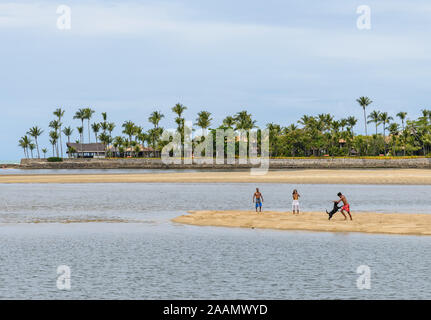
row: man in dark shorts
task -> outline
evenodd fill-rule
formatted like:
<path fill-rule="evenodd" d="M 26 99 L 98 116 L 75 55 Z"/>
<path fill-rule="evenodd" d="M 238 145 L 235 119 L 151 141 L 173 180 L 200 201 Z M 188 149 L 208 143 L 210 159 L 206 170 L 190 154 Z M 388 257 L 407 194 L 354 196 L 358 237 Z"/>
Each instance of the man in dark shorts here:
<path fill-rule="evenodd" d="M 253 196 L 253 202 L 255 203 L 256 213 L 258 209 L 258 206 L 261 213 L 262 211 L 263 195 L 260 193 L 259 188 L 256 188 L 256 191 Z"/>
<path fill-rule="evenodd" d="M 344 212 L 345 210 L 349 215 L 351 221 L 352 219 L 352 217 L 350 213 L 350 209 L 349 204 L 345 196 L 340 192 L 337 195 L 339 196 L 340 200 L 334 202 L 338 204 L 339 202 L 343 202 L 343 208 L 342 206 L 341 211 L 346 221 L 347 219 L 347 218 Z"/>

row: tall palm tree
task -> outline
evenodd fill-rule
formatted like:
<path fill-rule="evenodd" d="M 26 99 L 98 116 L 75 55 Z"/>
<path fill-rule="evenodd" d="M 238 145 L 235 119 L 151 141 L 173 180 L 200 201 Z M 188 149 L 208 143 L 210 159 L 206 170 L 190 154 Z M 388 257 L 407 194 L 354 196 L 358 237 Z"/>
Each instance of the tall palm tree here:
<path fill-rule="evenodd" d="M 400 112 L 396 115 L 402 122 L 402 127 L 403 133 L 405 130 L 405 121 L 407 114 L 407 112 Z M 404 147 L 403 154 L 405 157 L 406 153 L 406 139 L 402 139 L 403 141 L 403 149 Z"/>
<path fill-rule="evenodd" d="M 101 124 L 99 123 L 93 123 L 91 126 L 92 129 L 95 135 L 95 138 L 97 144 L 98 142 L 98 133 L 101 127 Z"/>
<path fill-rule="evenodd" d="M 62 130 L 61 126 L 62 126 L 61 120 L 63 117 L 65 113 L 65 110 L 60 109 L 62 108 L 58 108 L 52 113 L 57 117 L 59 124 L 59 135 L 60 143 L 61 157 L 63 157 L 63 153 L 62 138 Z"/>
<path fill-rule="evenodd" d="M 52 120 L 49 124 L 50 129 L 51 127 L 55 131 L 57 135 L 57 139 L 56 140 L 57 144 L 56 149 L 59 150 L 59 145 L 58 147 L 59 141 L 59 130 L 61 126 L 61 123 L 57 120 Z M 59 155 L 60 154 L 56 155 L 59 156 Z"/>
<path fill-rule="evenodd" d="M 366 107 L 372 103 L 373 102 L 370 98 L 363 96 L 356 99 L 356 100 L 361 107 L 363 108 L 364 118 L 365 131 L 365 135 L 368 135 L 367 130 L 367 122 Z"/>
<path fill-rule="evenodd" d="M 380 124 L 380 112 L 375 110 L 368 115 L 368 119 L 371 119 L 366 123 L 375 123 L 376 129 L 376 136 L 378 133 L 378 127 Z"/>
<path fill-rule="evenodd" d="M 383 134 L 384 142 L 385 156 L 386 154 L 386 134 L 385 136 L 386 129 L 386 125 L 390 123 L 391 120 L 393 120 L 393 117 L 389 116 L 387 112 L 381 112 L 380 115 L 379 119 L 383 126 Z"/>
<path fill-rule="evenodd" d="M 206 136 L 207 132 L 207 128 L 211 125 L 211 121 L 213 120 L 211 117 L 211 113 L 207 111 L 202 111 L 198 113 L 198 117 L 196 120 L 196 125 L 199 126 L 202 130 L 203 137 L 204 136 Z"/>
<path fill-rule="evenodd" d="M 79 142 L 80 142 L 81 147 L 82 157 L 84 156 L 83 147 L 82 147 L 84 136 L 84 127 L 82 126 L 78 127 L 77 126 L 77 130 L 80 136 Z"/>
<path fill-rule="evenodd" d="M 177 116 L 178 117 L 174 120 L 177 124 L 177 131 L 180 133 L 181 137 L 181 147 L 180 145 L 181 151 L 181 157 L 184 157 L 184 119 L 182 116 L 183 112 L 187 109 L 187 107 L 179 103 L 178 103 L 171 109 Z"/>
<path fill-rule="evenodd" d="M 38 137 L 42 135 L 43 131 L 42 129 L 36 126 L 30 128 L 28 132 L 26 133 L 35 139 L 35 143 L 36 145 L 38 158 L 40 158 L 39 148 L 38 141 Z"/>
<path fill-rule="evenodd" d="M 150 135 L 152 139 L 153 149 L 157 148 L 156 147 L 156 141 L 158 138 L 160 132 L 159 127 L 159 123 L 164 116 L 162 113 L 158 111 L 153 111 L 148 119 L 149 122 L 153 124 L 154 127 L 150 134 Z"/>
<path fill-rule="evenodd" d="M 396 144 L 397 136 L 399 133 L 399 124 L 395 123 L 391 123 L 388 128 L 389 131 L 392 137 L 391 141 L 392 143 L 392 155 L 395 156 L 396 154 L 395 146 Z"/>
<path fill-rule="evenodd" d="M 77 119 L 81 120 L 81 127 L 79 128 L 82 128 L 82 134 L 80 131 L 80 142 L 81 144 L 84 143 L 83 139 L 83 135 L 84 121 L 86 118 L 86 113 L 85 109 L 79 109 L 75 114 L 73 117 L 73 119 Z"/>
<path fill-rule="evenodd" d="M 172 113 L 173 111 L 176 115 L 177 113 L 177 117 L 181 118 L 184 111 L 187 110 L 187 107 L 179 103 L 177 103 L 172 109 Z"/>
<path fill-rule="evenodd" d="M 158 128 L 159 126 L 159 122 L 160 122 L 163 117 L 164 119 L 164 114 L 158 111 L 153 111 L 148 119 L 149 122 L 153 124 L 154 128 Z"/>
<path fill-rule="evenodd" d="M 398 112 L 396 116 L 402 121 L 402 125 L 403 131 L 405 130 L 405 126 L 404 124 L 407 114 L 407 112 Z"/>
<path fill-rule="evenodd" d="M 87 123 L 89 143 L 91 143 L 90 126 L 90 121 L 92 117 L 95 112 L 95 111 L 90 108 L 85 108 L 84 111 L 84 119 L 88 120 L 87 121 Z"/>

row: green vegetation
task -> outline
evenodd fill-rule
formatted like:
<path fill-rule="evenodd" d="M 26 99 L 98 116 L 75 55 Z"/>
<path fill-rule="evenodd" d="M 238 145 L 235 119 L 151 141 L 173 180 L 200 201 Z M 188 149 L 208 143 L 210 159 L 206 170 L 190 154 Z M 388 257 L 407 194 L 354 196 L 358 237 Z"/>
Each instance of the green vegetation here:
<path fill-rule="evenodd" d="M 355 127 L 359 120 L 352 116 L 335 120 L 333 115 L 326 113 L 315 115 L 304 115 L 294 124 L 284 125 L 270 122 L 266 126 L 270 134 L 270 156 L 274 158 L 289 157 L 343 157 L 354 156 L 358 157 L 431 156 L 431 111 L 426 109 L 422 110 L 422 115 L 417 119 L 409 119 L 406 112 L 400 112 L 393 116 L 385 112 L 373 110 L 367 114 L 367 109 L 373 102 L 369 97 L 361 97 L 355 100 L 363 110 L 365 135 L 355 135 Z M 120 125 L 122 135 L 112 136 L 117 124 L 108 121 L 108 117 L 106 112 L 101 113 L 102 121 L 90 123 L 95 111 L 88 107 L 77 110 L 72 118 L 80 121 L 80 125 L 76 127 L 76 132 L 71 126 L 63 127 L 63 122 L 65 111 L 58 107 L 54 112 L 55 119 L 49 122 L 49 140 L 52 146 L 52 157 L 63 158 L 62 136 L 64 133 L 69 143 L 75 132 L 79 135 L 75 141 L 82 144 L 91 142 L 91 130 L 94 135 L 95 141 L 103 143 L 105 147 L 106 157 L 112 157 L 111 151 L 113 147 L 124 157 L 137 157 L 141 146 L 161 150 L 167 142 L 161 140 L 163 129 L 159 122 L 166 116 L 159 111 L 155 111 L 148 115 L 149 126 L 146 130 L 131 120 L 125 121 Z M 195 125 L 199 127 L 204 135 L 209 132 L 215 136 L 215 128 L 241 130 L 247 130 L 257 128 L 256 123 L 251 114 L 244 110 L 225 117 L 219 127 L 213 126 L 212 114 L 206 110 L 198 112 Z M 23 149 L 25 158 L 34 157 L 33 151 L 37 149 L 37 157 L 40 157 L 39 148 L 39 140 L 44 131 L 36 126 L 29 129 L 26 135 L 19 139 L 19 146 Z M 184 113 L 188 107 L 178 103 L 170 109 L 175 115 L 176 130 L 181 133 L 181 139 L 183 142 L 186 131 Z M 368 135 L 367 124 L 373 124 L 375 129 L 372 135 Z M 42 153 L 46 156 L 47 148 L 43 148 Z M 87 130 L 88 140 L 83 139 Z M 199 142 L 204 138 L 198 136 Z M 87 125 L 83 126 L 86 119 Z"/>
<path fill-rule="evenodd" d="M 62 162 L 63 160 L 62 158 L 58 157 L 51 157 L 47 158 L 47 161 L 50 162 Z"/>

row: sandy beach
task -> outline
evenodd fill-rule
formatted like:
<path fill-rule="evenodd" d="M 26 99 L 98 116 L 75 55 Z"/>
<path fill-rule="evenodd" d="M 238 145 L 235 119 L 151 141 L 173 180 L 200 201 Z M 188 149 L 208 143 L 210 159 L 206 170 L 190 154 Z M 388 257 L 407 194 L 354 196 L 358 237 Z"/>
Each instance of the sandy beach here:
<path fill-rule="evenodd" d="M 353 213 L 353 221 L 345 221 L 342 215 L 338 213 L 329 221 L 326 212 L 305 212 L 298 215 L 294 215 L 290 212 L 265 212 L 259 215 L 253 211 L 190 211 L 190 214 L 184 215 L 173 219 L 172 221 L 178 223 L 202 226 L 213 226 L 269 229 L 332 232 L 355 232 L 381 234 L 416 235 L 431 235 L 431 214 L 397 214 L 365 212 L 361 213 Z"/>
<path fill-rule="evenodd" d="M 431 185 L 431 170 L 423 169 L 357 169 L 337 170 L 333 169 L 321 170 L 305 169 L 301 170 L 270 171 L 266 174 L 261 176 L 251 176 L 249 171 L 242 171 L 222 172 L 218 171 L 202 172 L 178 172 L 142 173 L 136 174 L 132 173 L 122 174 L 48 174 L 41 175 L 37 174 L 20 174 L 0 175 L 0 183 L 286 183 L 309 184 L 402 184 Z"/>

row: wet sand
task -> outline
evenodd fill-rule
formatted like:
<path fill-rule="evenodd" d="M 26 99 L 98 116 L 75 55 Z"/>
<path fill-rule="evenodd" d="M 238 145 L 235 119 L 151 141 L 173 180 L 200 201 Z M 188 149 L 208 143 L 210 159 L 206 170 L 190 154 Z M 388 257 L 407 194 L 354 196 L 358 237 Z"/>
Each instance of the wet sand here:
<path fill-rule="evenodd" d="M 201 226 L 211 226 L 230 227 L 253 228 L 284 230 L 314 231 L 329 232 L 356 232 L 380 234 L 415 235 L 431 235 L 431 214 L 397 214 L 364 212 L 360 213 L 352 213 L 353 221 L 348 220 L 346 221 L 340 212 L 336 213 L 329 222 L 328 215 L 324 212 L 305 212 L 298 215 L 294 215 L 290 212 L 265 212 L 257 214 L 253 211 L 190 211 L 190 214 L 185 215 L 174 218 L 172 221 L 178 223 Z"/>
<path fill-rule="evenodd" d="M 431 170 L 423 169 L 355 169 L 341 170 L 333 169 L 321 170 L 307 169 L 301 170 L 270 171 L 264 175 L 252 176 L 249 171 L 235 172 L 222 172 L 218 171 L 208 172 L 183 172 L 167 173 L 162 171 L 159 173 L 144 173 L 136 174 L 132 173 L 122 174 L 47 174 L 42 175 L 36 174 L 28 174 L 0 175 L 0 183 L 285 183 L 308 184 L 402 184 L 431 185 Z"/>

